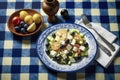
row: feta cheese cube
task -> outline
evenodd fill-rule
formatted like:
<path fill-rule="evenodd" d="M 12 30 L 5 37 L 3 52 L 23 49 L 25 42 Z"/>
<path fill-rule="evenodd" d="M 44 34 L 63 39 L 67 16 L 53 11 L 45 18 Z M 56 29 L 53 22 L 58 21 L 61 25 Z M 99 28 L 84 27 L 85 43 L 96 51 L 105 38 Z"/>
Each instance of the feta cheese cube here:
<path fill-rule="evenodd" d="M 71 43 L 73 46 L 76 42 L 76 40 L 74 38 Z"/>
<path fill-rule="evenodd" d="M 66 46 L 67 50 L 71 50 L 72 48 L 73 47 L 69 44 Z"/>
<path fill-rule="evenodd" d="M 84 46 L 80 46 L 80 50 L 85 51 L 85 47 Z"/>
<path fill-rule="evenodd" d="M 56 51 L 52 50 L 51 52 L 50 50 L 50 55 L 53 57 L 55 57 L 57 53 Z"/>
<path fill-rule="evenodd" d="M 60 39 L 59 35 L 58 37 L 57 35 L 55 38 L 56 41 L 59 41 Z"/>
<path fill-rule="evenodd" d="M 66 59 L 68 57 L 65 55 L 66 54 L 62 55 L 63 59 Z"/>
<path fill-rule="evenodd" d="M 65 43 L 65 41 L 61 41 L 61 44 L 64 45 Z"/>
<path fill-rule="evenodd" d="M 68 50 L 64 50 L 64 53 L 67 54 L 68 54 Z"/>
<path fill-rule="evenodd" d="M 78 48 L 74 46 L 73 49 L 74 52 L 77 52 L 78 50 Z"/>
<path fill-rule="evenodd" d="M 67 38 L 71 40 L 72 38 L 73 40 L 73 35 L 72 37 L 69 33 Z"/>
<path fill-rule="evenodd" d="M 79 34 L 81 35 L 79 36 L 84 37 L 84 34 L 82 33 Z"/>

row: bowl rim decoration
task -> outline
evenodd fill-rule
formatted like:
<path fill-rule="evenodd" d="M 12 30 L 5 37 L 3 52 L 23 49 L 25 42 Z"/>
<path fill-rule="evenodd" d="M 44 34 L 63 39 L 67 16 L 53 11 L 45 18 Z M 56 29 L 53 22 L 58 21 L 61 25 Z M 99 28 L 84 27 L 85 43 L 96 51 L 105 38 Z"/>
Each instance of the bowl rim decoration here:
<path fill-rule="evenodd" d="M 29 9 L 25 8 L 27 9 L 22 9 L 18 10 L 11 14 L 7 22 L 8 29 L 14 34 L 18 36 L 30 36 L 34 34 L 35 34 L 40 31 L 43 25 L 44 21 L 42 16 L 41 13 L 40 13 L 37 11 L 33 9 Z M 12 18 L 16 16 L 19 16 L 20 11 L 26 11 L 31 15 L 35 14 L 36 13 L 40 15 L 41 17 L 41 23 L 37 24 L 37 26 L 36 24 L 37 28 L 34 32 L 22 34 L 23 33 L 16 32 L 14 28 L 13 29 L 14 25 L 12 23 Z"/>
<path fill-rule="evenodd" d="M 52 26 L 48 27 L 42 32 L 38 38 L 36 45 L 36 48 L 37 54 L 40 60 L 44 65 L 50 69 L 54 70 L 52 71 L 65 72 L 73 72 L 84 69 L 85 68 L 88 66 L 89 66 L 90 62 L 91 64 L 95 58 L 97 54 L 98 47 L 97 42 L 95 38 L 91 32 L 86 28 L 80 25 L 71 23 L 59 23 L 61 24 L 56 24 Z M 90 46 L 91 50 L 90 48 L 89 53 L 88 55 L 90 56 L 87 58 L 85 58 L 81 61 L 77 63 L 73 63 L 71 66 L 67 65 L 63 65 L 59 64 L 56 62 L 52 60 L 49 57 L 46 53 L 45 50 L 45 41 L 47 37 L 48 36 L 53 32 L 57 30 L 58 30 L 61 29 L 78 29 L 86 34 L 84 35 L 87 36 L 87 40 L 88 38 L 91 39 L 91 42 L 88 42 Z M 90 52 L 94 52 L 92 53 L 90 53 Z M 93 44 L 91 43 L 94 42 Z M 87 60 L 89 61 L 86 61 Z"/>

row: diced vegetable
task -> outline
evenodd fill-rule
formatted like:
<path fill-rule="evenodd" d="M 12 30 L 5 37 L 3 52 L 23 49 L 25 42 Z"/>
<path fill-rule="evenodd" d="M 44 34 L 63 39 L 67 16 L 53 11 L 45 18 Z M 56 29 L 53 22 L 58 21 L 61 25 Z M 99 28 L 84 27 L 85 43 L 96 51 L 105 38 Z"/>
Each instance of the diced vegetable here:
<path fill-rule="evenodd" d="M 76 63 L 80 61 L 83 58 L 88 56 L 88 51 L 89 47 L 88 43 L 87 43 L 83 33 L 80 33 L 80 31 L 76 29 L 68 29 L 70 30 L 64 29 L 60 29 L 62 30 L 59 30 L 55 32 L 54 32 L 48 36 L 46 42 L 47 40 L 46 45 L 46 50 L 45 50 L 48 56 L 53 60 L 60 64 L 68 65 L 72 65 L 72 63 Z"/>
<path fill-rule="evenodd" d="M 84 46 L 80 46 L 80 50 L 85 51 L 85 47 Z"/>
<path fill-rule="evenodd" d="M 69 44 L 66 46 L 67 50 L 71 50 L 72 48 L 73 47 Z"/>
<path fill-rule="evenodd" d="M 78 50 L 78 49 L 75 45 L 73 48 L 74 53 L 75 52 L 79 51 Z"/>
<path fill-rule="evenodd" d="M 55 53 L 57 52 L 52 50 L 50 53 L 51 56 L 54 57 L 55 57 L 57 53 Z"/>
<path fill-rule="evenodd" d="M 76 42 L 76 40 L 74 38 L 71 43 L 73 46 Z"/>

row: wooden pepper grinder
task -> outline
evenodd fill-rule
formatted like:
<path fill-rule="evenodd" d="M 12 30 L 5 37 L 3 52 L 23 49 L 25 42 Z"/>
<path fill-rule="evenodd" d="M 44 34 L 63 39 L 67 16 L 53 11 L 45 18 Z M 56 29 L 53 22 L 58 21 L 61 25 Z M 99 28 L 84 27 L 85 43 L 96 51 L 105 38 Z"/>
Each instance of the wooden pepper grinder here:
<path fill-rule="evenodd" d="M 44 12 L 48 15 L 48 22 L 51 23 L 56 23 L 58 20 L 56 16 L 54 15 L 58 12 L 59 8 L 59 2 L 56 0 L 44 0 L 42 3 L 42 8 Z"/>

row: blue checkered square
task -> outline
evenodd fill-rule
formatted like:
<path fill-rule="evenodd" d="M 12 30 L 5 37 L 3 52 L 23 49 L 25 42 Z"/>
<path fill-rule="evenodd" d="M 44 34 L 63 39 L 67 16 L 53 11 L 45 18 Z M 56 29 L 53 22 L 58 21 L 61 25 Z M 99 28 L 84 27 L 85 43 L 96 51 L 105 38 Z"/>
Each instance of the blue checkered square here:
<path fill-rule="evenodd" d="M 16 2 L 15 7 L 16 9 L 20 9 L 24 8 L 24 2 Z"/>
<path fill-rule="evenodd" d="M 33 2 L 32 4 L 32 8 L 39 9 L 41 7 L 41 3 L 39 2 Z"/>

